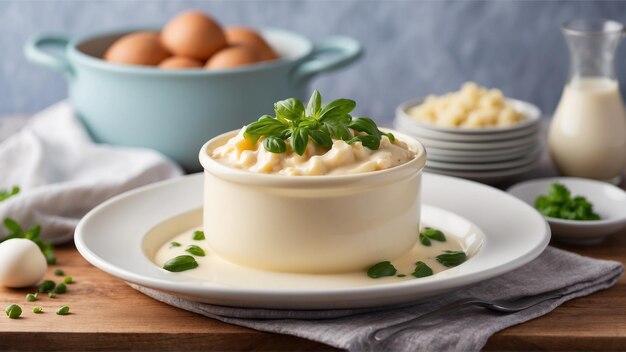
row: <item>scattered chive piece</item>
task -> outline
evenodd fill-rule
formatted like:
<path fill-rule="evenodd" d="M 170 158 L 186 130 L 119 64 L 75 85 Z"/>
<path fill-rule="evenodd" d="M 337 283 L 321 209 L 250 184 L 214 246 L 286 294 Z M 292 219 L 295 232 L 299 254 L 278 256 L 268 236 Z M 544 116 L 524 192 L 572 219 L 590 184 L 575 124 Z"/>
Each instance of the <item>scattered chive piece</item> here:
<path fill-rule="evenodd" d="M 202 257 L 205 256 L 205 251 L 200 247 L 196 245 L 190 245 L 185 251 L 193 255 Z"/>
<path fill-rule="evenodd" d="M 59 308 L 58 308 L 56 312 L 57 315 L 65 315 L 69 314 L 70 308 L 67 306 L 63 306 Z"/>
<path fill-rule="evenodd" d="M 50 280 L 44 280 L 39 286 L 38 291 L 42 293 L 45 293 L 50 292 L 54 289 L 56 285 L 54 281 Z"/>
<path fill-rule="evenodd" d="M 404 274 L 398 274 L 397 277 L 406 277 L 406 275 Z"/>
<path fill-rule="evenodd" d="M 72 276 L 69 276 L 65 277 L 63 281 L 65 284 L 69 284 L 73 283 L 73 279 Z"/>
<path fill-rule="evenodd" d="M 420 278 L 430 276 L 434 275 L 432 270 L 428 265 L 421 261 L 416 262 L 416 267 L 412 275 L 416 277 L 416 278 Z"/>
<path fill-rule="evenodd" d="M 59 269 L 55 269 L 57 270 L 54 270 L 54 275 L 57 276 L 63 276 L 64 274 L 63 270 Z"/>
<path fill-rule="evenodd" d="M 436 259 L 438 262 L 447 267 L 452 267 L 457 266 L 466 261 L 467 257 L 466 253 L 459 251 L 453 251 L 446 250 L 444 253 L 437 256 Z"/>
<path fill-rule="evenodd" d="M 26 301 L 31 302 L 33 302 L 37 300 L 37 293 L 33 294 L 30 294 L 30 293 L 26 295 Z"/>
<path fill-rule="evenodd" d="M 198 263 L 196 261 L 193 256 L 187 255 L 181 255 L 169 260 L 164 264 L 163 268 L 168 271 L 173 272 L 179 272 L 189 270 L 198 267 Z"/>
<path fill-rule="evenodd" d="M 395 267 L 388 261 L 384 261 L 376 264 L 368 269 L 367 275 L 371 278 L 378 278 L 388 276 L 392 276 L 396 275 L 397 271 Z"/>
<path fill-rule="evenodd" d="M 43 308 L 40 306 L 35 306 L 33 309 L 33 313 L 38 314 L 43 313 Z"/>
<path fill-rule="evenodd" d="M 67 292 L 67 288 L 66 284 L 62 282 L 63 283 L 59 283 L 54 289 L 53 292 L 56 294 L 63 294 Z"/>
<path fill-rule="evenodd" d="M 11 319 L 15 319 L 19 318 L 22 312 L 22 310 L 20 306 L 15 304 L 12 304 L 5 309 L 6 315 Z"/>
<path fill-rule="evenodd" d="M 178 242 L 171 242 L 170 244 L 170 248 L 179 247 L 182 245 Z"/>
<path fill-rule="evenodd" d="M 203 240 L 205 239 L 205 235 L 203 231 L 195 231 L 193 235 L 193 239 L 196 240 Z"/>
<path fill-rule="evenodd" d="M 52 292 L 48 292 L 48 297 L 51 298 L 56 298 L 56 293 Z"/>

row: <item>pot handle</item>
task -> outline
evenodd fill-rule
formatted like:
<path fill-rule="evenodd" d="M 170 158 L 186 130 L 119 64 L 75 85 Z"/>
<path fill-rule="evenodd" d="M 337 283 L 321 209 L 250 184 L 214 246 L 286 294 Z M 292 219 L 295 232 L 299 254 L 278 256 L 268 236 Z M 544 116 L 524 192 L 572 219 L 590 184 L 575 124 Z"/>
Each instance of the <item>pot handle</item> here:
<path fill-rule="evenodd" d="M 69 76 L 73 76 L 74 70 L 67 57 L 65 51 L 70 40 L 67 36 L 55 34 L 40 34 L 29 39 L 26 43 L 24 49 L 24 53 L 27 59 L 32 62 L 40 65 L 63 73 Z M 57 47 L 63 50 L 61 54 L 52 54 L 44 51 L 44 46 Z"/>
<path fill-rule="evenodd" d="M 310 79 L 317 74 L 338 69 L 349 65 L 361 57 L 363 50 L 361 44 L 353 38 L 341 36 L 335 36 L 326 38 L 315 44 L 311 53 L 300 65 L 296 67 L 292 73 L 292 82 L 296 85 L 301 84 Z"/>

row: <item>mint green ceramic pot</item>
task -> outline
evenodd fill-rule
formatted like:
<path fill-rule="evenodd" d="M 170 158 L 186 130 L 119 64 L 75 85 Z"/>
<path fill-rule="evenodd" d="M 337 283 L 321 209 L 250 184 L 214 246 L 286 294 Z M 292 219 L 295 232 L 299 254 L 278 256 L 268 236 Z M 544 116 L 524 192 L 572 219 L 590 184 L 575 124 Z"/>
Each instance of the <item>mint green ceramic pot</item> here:
<path fill-rule="evenodd" d="M 46 34 L 39 35 L 26 42 L 25 54 L 30 61 L 64 73 L 69 83 L 69 96 L 78 115 L 95 141 L 114 145 L 146 147 L 155 149 L 181 164 L 187 171 L 200 171 L 201 167 L 197 159 L 197 151 L 209 139 L 227 131 L 240 128 L 264 114 L 273 112 L 273 102 L 293 96 L 305 98 L 307 94 L 307 81 L 317 74 L 346 66 L 358 59 L 362 52 L 360 44 L 353 39 L 345 37 L 331 37 L 314 44 L 302 36 L 285 30 L 267 29 L 261 33 L 283 59 L 239 68 L 220 70 L 191 69 L 187 70 L 166 70 L 150 67 L 111 64 L 100 59 L 105 51 L 116 39 L 130 31 L 72 39 L 66 36 Z M 60 54 L 52 51 L 55 47 L 60 50 Z"/>

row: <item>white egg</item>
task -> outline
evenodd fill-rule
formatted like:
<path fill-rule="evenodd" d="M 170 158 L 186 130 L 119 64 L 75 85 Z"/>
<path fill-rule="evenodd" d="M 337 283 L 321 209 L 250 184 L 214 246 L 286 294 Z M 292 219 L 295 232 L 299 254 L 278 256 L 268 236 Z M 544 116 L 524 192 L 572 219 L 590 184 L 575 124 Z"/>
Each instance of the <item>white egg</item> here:
<path fill-rule="evenodd" d="M 46 260 L 39 248 L 35 243 L 27 239 L 19 239 L 10 239 L 0 243 L 0 285 L 13 288 L 34 286 L 42 279 L 46 272 L 47 266 Z"/>

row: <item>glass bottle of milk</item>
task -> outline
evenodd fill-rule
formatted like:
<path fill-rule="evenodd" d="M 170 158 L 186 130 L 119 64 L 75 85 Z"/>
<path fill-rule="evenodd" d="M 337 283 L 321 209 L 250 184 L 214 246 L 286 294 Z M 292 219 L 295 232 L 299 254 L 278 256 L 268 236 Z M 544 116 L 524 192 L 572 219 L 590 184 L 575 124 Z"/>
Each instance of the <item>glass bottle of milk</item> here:
<path fill-rule="evenodd" d="M 626 163 L 626 116 L 614 70 L 614 58 L 616 49 L 624 33 L 624 26 L 616 21 L 602 20 L 583 20 L 577 19 L 565 23 L 562 27 L 571 55 L 570 74 L 550 127 L 548 142 L 550 154 L 556 167 L 563 175 L 619 182 L 621 173 Z"/>

